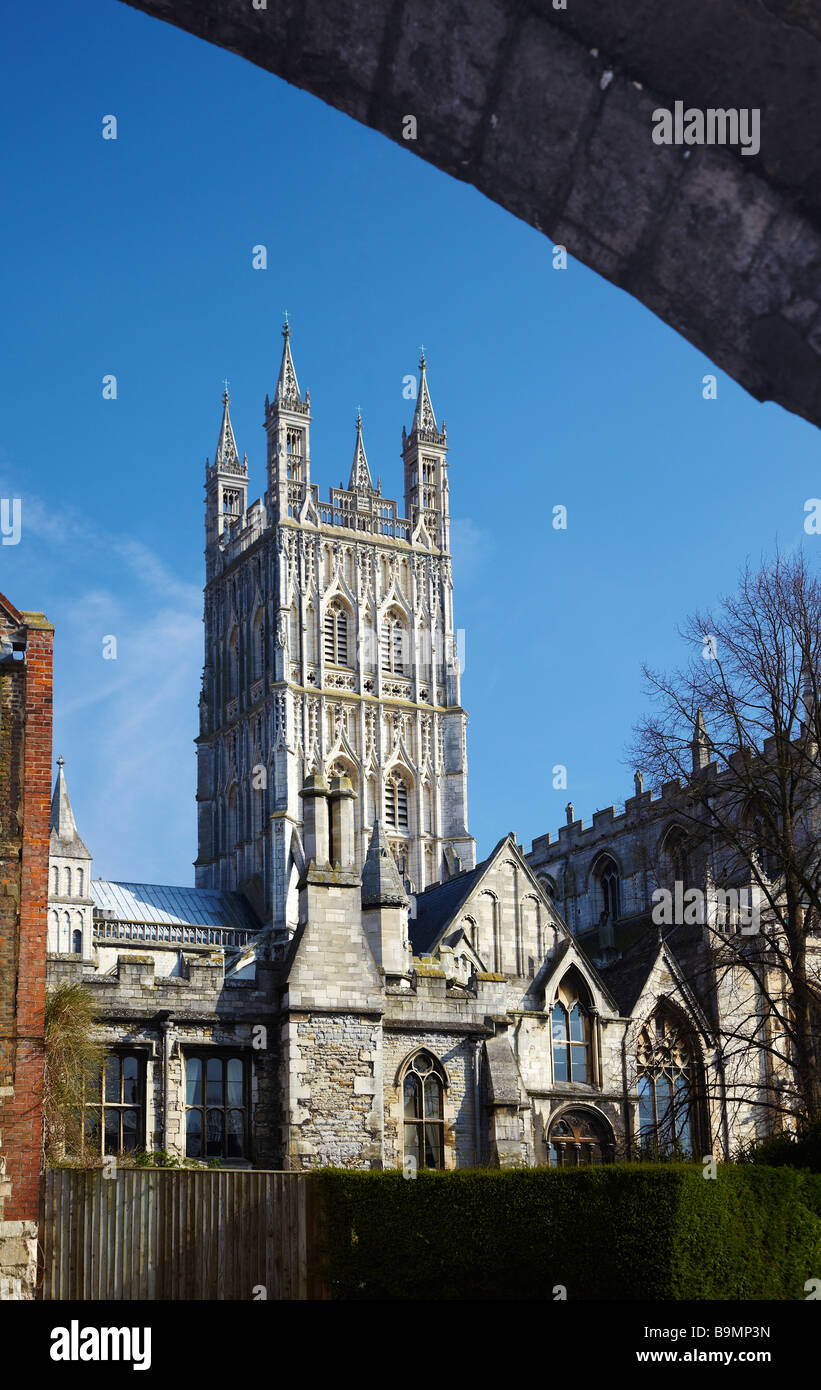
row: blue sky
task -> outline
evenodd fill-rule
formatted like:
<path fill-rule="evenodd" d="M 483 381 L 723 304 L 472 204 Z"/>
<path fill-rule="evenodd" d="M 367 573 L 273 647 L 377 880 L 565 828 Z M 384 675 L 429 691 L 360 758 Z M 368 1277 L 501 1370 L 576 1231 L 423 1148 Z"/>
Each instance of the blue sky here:
<path fill-rule="evenodd" d="M 804 500 L 821 492 L 818 433 L 777 406 L 757 404 L 719 371 L 717 400 L 703 400 L 701 382 L 711 363 L 633 300 L 571 259 L 566 271 L 553 270 L 550 242 L 475 192 L 316 100 L 235 57 L 109 0 L 68 7 L 45 1 L 6 12 L 0 118 L 6 135 L 0 496 L 23 499 L 22 541 L 0 548 L 0 587 L 18 607 L 45 611 L 56 626 L 54 754 L 62 753 L 78 823 L 102 877 L 189 884 L 195 855 L 194 752 L 200 672 L 204 461 L 216 445 L 223 377 L 229 377 L 236 439 L 249 456 L 252 498 L 264 492 L 263 400 L 277 376 L 283 307 L 290 311 L 297 371 L 313 395 L 312 474 L 322 496 L 350 472 L 356 408 L 361 404 L 368 457 L 388 496 L 401 495 L 400 432 L 411 413 L 401 387 L 425 343 L 434 407 L 448 422 L 457 625 L 465 629 L 471 827 L 482 855 L 509 829 L 525 843 L 562 823 L 568 798 L 582 817 L 633 792 L 624 747 L 643 707 L 640 664 L 670 665 L 678 655 L 677 622 L 731 587 L 743 558 L 803 538 Z M 117 374 L 118 400 L 102 400 L 102 377 Z M 253 270 L 251 247 L 268 247 L 268 270 Z M 568 507 L 567 531 L 552 530 L 552 507 Z M 102 140 L 102 119 L 117 116 L 118 140 Z M 552 768 L 567 766 L 568 790 L 553 790 Z M 117 660 L 103 660 L 103 637 L 117 636 Z"/>

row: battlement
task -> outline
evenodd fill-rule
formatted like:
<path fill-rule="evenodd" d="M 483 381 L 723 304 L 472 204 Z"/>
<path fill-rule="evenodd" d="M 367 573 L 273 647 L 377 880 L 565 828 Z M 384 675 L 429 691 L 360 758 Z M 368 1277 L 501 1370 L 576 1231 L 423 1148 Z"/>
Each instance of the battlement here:
<path fill-rule="evenodd" d="M 585 827 L 583 818 L 575 819 L 560 827 L 555 837 L 549 832 L 532 840 L 530 855 L 536 857 L 558 848 L 565 852 L 591 844 L 604 835 L 616 835 L 648 818 L 660 817 L 677 809 L 685 785 L 680 777 L 664 783 L 661 788 L 646 789 L 629 798 L 620 806 L 612 805 L 594 812 L 592 824 Z M 720 777 L 716 765 L 714 762 L 703 770 L 702 776 Z"/>

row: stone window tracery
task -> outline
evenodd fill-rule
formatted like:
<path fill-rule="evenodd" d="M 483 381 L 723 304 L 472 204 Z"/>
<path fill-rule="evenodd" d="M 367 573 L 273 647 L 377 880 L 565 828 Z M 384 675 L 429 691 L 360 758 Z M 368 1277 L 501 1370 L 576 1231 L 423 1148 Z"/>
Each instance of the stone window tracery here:
<path fill-rule="evenodd" d="M 421 1051 L 411 1059 L 405 1072 L 402 1085 L 404 1141 L 404 1159 L 413 1158 L 418 1168 L 444 1169 L 444 1083 L 435 1058 L 426 1051 Z"/>
<path fill-rule="evenodd" d="M 599 882 L 602 902 L 604 911 L 611 922 L 616 922 L 621 915 L 621 897 L 620 878 L 618 868 L 613 860 L 608 857 L 601 861 L 596 871 L 596 876 Z"/>
<path fill-rule="evenodd" d="M 695 1071 L 693 1052 L 682 1026 L 669 1010 L 659 1009 L 640 1032 L 637 1049 L 639 1107 L 639 1142 L 664 1154 L 678 1148 L 685 1155 L 692 1152 L 694 1121 L 693 1090 Z"/>
<path fill-rule="evenodd" d="M 612 1150 L 606 1136 L 604 1126 L 587 1111 L 566 1110 L 550 1125 L 548 1136 L 548 1154 L 550 1167 L 576 1167 L 598 1165 L 612 1160 Z"/>

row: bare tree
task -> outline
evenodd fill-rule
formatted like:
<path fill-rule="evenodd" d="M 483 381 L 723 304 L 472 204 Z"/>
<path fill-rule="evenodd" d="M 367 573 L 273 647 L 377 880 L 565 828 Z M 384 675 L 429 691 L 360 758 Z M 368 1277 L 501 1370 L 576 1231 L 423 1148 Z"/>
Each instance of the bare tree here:
<path fill-rule="evenodd" d="M 709 919 L 705 931 L 716 939 L 709 966 L 714 990 L 722 978 L 749 979 L 766 1008 L 741 999 L 732 1017 L 722 1022 L 723 1040 L 759 1053 L 763 1086 L 759 1102 L 802 1122 L 821 1119 L 821 1070 L 819 1062 L 821 867 L 821 583 L 801 552 L 743 569 L 736 593 L 724 598 L 713 612 L 696 612 L 679 631 L 689 650 L 686 664 L 669 674 L 643 668 L 654 712 L 637 727 L 631 753 L 657 783 L 681 780 L 681 815 L 688 824 L 688 841 L 719 881 L 752 884 L 761 904 L 761 934 L 724 935 L 721 920 Z"/>

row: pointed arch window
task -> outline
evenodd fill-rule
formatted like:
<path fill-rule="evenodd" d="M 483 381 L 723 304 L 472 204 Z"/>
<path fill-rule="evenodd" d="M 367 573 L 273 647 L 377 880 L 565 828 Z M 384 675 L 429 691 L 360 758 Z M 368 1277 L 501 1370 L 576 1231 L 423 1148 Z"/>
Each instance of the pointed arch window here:
<path fill-rule="evenodd" d="M 617 865 L 611 858 L 607 857 L 600 864 L 597 870 L 597 876 L 599 884 L 603 909 L 611 922 L 617 921 L 621 913 L 620 888 L 620 877 Z"/>
<path fill-rule="evenodd" d="M 348 614 L 346 609 L 337 599 L 328 604 L 324 621 L 324 657 L 326 662 L 336 665 L 348 666 Z"/>
<path fill-rule="evenodd" d="M 673 882 L 680 882 L 686 886 L 689 878 L 689 863 L 687 835 L 683 828 L 675 826 L 667 834 L 664 844 L 665 855 L 670 877 Z"/>
<path fill-rule="evenodd" d="M 590 1058 L 589 1021 L 586 1010 L 577 1000 L 569 1007 L 557 1000 L 552 1012 L 553 1070 L 556 1083 L 577 1082 L 590 1084 Z"/>
<path fill-rule="evenodd" d="M 760 815 L 756 815 L 752 820 L 751 830 L 752 850 L 757 859 L 760 871 L 769 879 L 776 877 L 775 858 L 770 845 L 771 837 L 767 829 L 764 818 Z"/>
<path fill-rule="evenodd" d="M 380 636 L 380 644 L 382 668 L 384 673 L 396 675 L 405 675 L 407 670 L 407 631 L 401 616 L 393 609 L 383 619 Z"/>
<path fill-rule="evenodd" d="M 290 427 L 287 431 L 287 479 L 298 482 L 302 480 L 303 447 L 303 434 L 301 430 Z"/>
<path fill-rule="evenodd" d="M 264 616 L 261 609 L 255 617 L 252 634 L 252 679 L 256 680 L 262 677 L 264 673 L 265 646 L 264 641 Z"/>
<path fill-rule="evenodd" d="M 421 1051 L 410 1060 L 403 1079 L 404 1159 L 413 1158 L 419 1168 L 444 1169 L 444 1083 L 436 1060 L 429 1052 Z"/>
<path fill-rule="evenodd" d="M 409 826 L 408 801 L 408 786 L 405 778 L 400 772 L 394 771 L 387 778 L 385 790 L 385 822 L 387 827 L 394 830 L 408 830 Z"/>
<path fill-rule="evenodd" d="M 639 1140 L 642 1145 L 664 1154 L 677 1150 L 686 1155 L 693 1152 L 695 1120 L 694 1095 L 695 1059 L 685 1029 L 669 1010 L 659 1009 L 641 1031 L 637 1049 L 639 1108 Z"/>
<path fill-rule="evenodd" d="M 592 1080 L 591 1045 L 591 1021 L 589 1003 L 582 985 L 571 975 L 562 981 L 551 1015 L 553 1078 L 556 1084 L 575 1083 L 590 1084 Z"/>

